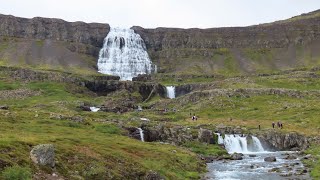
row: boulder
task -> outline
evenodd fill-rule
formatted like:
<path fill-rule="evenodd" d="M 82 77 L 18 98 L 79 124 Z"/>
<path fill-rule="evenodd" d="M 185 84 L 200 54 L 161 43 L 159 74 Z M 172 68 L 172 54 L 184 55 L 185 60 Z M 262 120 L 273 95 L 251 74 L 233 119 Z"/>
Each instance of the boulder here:
<path fill-rule="evenodd" d="M 264 158 L 264 161 L 269 162 L 276 162 L 276 157 L 272 156 Z"/>
<path fill-rule="evenodd" d="M 51 144 L 41 144 L 36 146 L 31 150 L 30 154 L 31 160 L 35 163 L 41 165 L 54 167 L 55 165 L 55 149 L 53 145 Z"/>
<path fill-rule="evenodd" d="M 285 159 L 292 160 L 297 159 L 297 156 L 293 155 L 289 154 L 291 155 L 287 155 L 285 158 Z"/>
<path fill-rule="evenodd" d="M 244 158 L 242 156 L 244 155 L 240 153 L 235 153 L 231 155 L 231 160 L 241 160 Z"/>
<path fill-rule="evenodd" d="M 258 156 L 254 154 L 250 154 L 249 157 L 255 157 Z"/>
<path fill-rule="evenodd" d="M 214 140 L 212 131 L 210 130 L 200 128 L 200 130 L 198 132 L 198 138 L 199 142 L 205 142 L 203 143 L 213 144 L 215 143 Z"/>
<path fill-rule="evenodd" d="M 4 106 L 0 106 L 0 109 L 3 110 L 9 110 L 9 107 L 5 105 Z"/>

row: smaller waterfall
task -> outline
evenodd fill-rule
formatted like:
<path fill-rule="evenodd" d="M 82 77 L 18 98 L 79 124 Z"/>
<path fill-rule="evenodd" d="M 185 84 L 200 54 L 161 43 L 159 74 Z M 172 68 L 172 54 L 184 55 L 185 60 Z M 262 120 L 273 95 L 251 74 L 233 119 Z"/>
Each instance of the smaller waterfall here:
<path fill-rule="evenodd" d="M 173 86 L 167 86 L 166 89 L 167 93 L 167 97 L 171 99 L 174 99 L 175 97 L 175 87 Z"/>
<path fill-rule="evenodd" d="M 218 135 L 218 144 L 224 144 L 225 147 L 229 154 L 230 153 L 246 153 L 261 152 L 265 152 L 264 148 L 262 146 L 260 141 L 257 137 L 253 136 L 251 136 L 252 140 L 248 137 L 237 135 L 225 135 L 224 139 L 219 133 L 215 133 Z"/>
<path fill-rule="evenodd" d="M 90 109 L 92 112 L 96 112 L 100 110 L 100 108 L 94 107 L 90 107 Z"/>
<path fill-rule="evenodd" d="M 144 134 L 142 129 L 140 128 L 138 128 L 140 135 L 141 141 L 144 142 Z"/>
<path fill-rule="evenodd" d="M 223 137 L 219 134 L 221 133 L 216 133 L 217 136 L 218 134 L 218 144 L 224 144 L 224 142 Z"/>

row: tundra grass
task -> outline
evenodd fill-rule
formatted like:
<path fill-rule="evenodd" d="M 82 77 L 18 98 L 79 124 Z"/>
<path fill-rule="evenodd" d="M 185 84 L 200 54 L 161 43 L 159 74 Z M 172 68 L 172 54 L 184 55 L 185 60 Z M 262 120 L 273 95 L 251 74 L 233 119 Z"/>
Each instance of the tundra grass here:
<path fill-rule="evenodd" d="M 4 170 L 5 166 L 13 166 L 17 165 L 21 167 L 31 168 L 32 173 L 36 173 L 38 170 L 29 158 L 29 153 L 32 147 L 38 144 L 43 144 L 52 143 L 56 148 L 56 169 L 59 174 L 65 177 L 72 179 L 80 176 L 86 179 L 102 178 L 105 179 L 129 179 L 133 177 L 137 177 L 141 178 L 150 170 L 158 172 L 163 176 L 169 179 L 198 179 L 205 170 L 204 164 L 198 160 L 196 154 L 178 147 L 174 146 L 156 143 L 144 143 L 138 140 L 132 139 L 126 136 L 124 131 L 116 125 L 108 123 L 99 123 L 92 120 L 99 118 L 108 120 L 111 113 L 98 112 L 100 113 L 81 112 L 75 107 L 84 101 L 95 103 L 102 102 L 103 99 L 93 96 L 84 96 L 83 94 L 71 93 L 67 91 L 69 86 L 63 83 L 45 82 L 32 82 L 23 85 L 22 87 L 41 92 L 41 95 L 31 97 L 24 99 L 8 99 L 0 102 L 9 106 L 10 110 L 0 110 L 0 152 L 1 150 L 0 159 L 1 163 L 4 167 L 0 166 L 0 171 Z M 78 123 L 68 120 L 56 118 L 54 114 L 68 117 L 76 116 L 80 116 L 84 118 L 84 123 Z M 6 89 L 12 89 L 17 88 L 14 86 L 8 88 L 6 82 L 1 81 L 0 85 Z M 45 168 L 44 170 L 51 174 L 51 170 Z"/>

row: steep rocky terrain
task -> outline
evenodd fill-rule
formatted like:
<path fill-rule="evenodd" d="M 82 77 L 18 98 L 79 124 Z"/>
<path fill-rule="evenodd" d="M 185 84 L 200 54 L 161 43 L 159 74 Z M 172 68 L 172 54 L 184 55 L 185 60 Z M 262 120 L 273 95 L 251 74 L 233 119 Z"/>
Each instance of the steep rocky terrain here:
<path fill-rule="evenodd" d="M 266 71 L 281 70 L 301 66 L 311 66 L 319 63 L 320 55 L 318 50 L 320 46 L 320 17 L 319 10 L 306 15 L 295 17 L 285 21 L 246 27 L 217 28 L 207 29 L 185 29 L 167 28 L 145 29 L 141 27 L 132 27 L 136 32 L 140 34 L 145 41 L 151 58 L 157 63 L 162 71 L 170 73 L 174 72 L 183 74 L 188 73 L 202 74 L 219 73 L 248 73 Z"/>
<path fill-rule="evenodd" d="M 0 56 L 1 64 L 7 65 L 24 66 L 28 66 L 46 69 L 52 69 L 69 70 L 83 72 L 89 71 L 94 72 L 96 71 L 96 62 L 99 51 L 103 44 L 103 40 L 108 33 L 110 28 L 108 24 L 103 24 L 93 23 L 89 24 L 82 22 L 74 22 L 70 23 L 60 19 L 53 19 L 36 17 L 32 19 L 21 18 L 5 15 L 0 15 Z"/>
<path fill-rule="evenodd" d="M 143 38 L 152 61 L 158 65 L 160 73 L 196 74 L 201 75 L 215 74 L 232 75 L 237 74 L 274 71 L 299 67 L 312 66 L 320 62 L 320 54 L 318 50 L 320 46 L 320 13 L 316 11 L 283 21 L 246 27 L 215 28 L 207 29 L 187 29 L 167 28 L 145 29 L 141 27 L 132 27 Z M 75 22 L 71 23 L 58 19 L 39 18 L 27 19 L 4 15 L 0 15 L 0 59 L 2 64 L 39 66 L 43 68 L 54 69 L 83 69 L 93 72 L 96 68 L 96 62 L 98 58 L 98 53 L 110 28 L 108 24 Z"/>
<path fill-rule="evenodd" d="M 227 161 L 231 158 L 222 146 L 218 145 L 217 136 L 213 133 L 257 135 L 265 146 L 272 150 L 307 150 L 306 163 L 311 170 L 312 177 L 320 178 L 319 144 L 320 86 L 320 12 L 316 11 L 311 13 L 272 23 L 246 27 L 199 29 L 178 29 L 168 28 L 146 29 L 139 27 L 132 27 L 144 39 L 150 56 L 160 69 L 157 75 L 144 75 L 134 78 L 132 82 L 119 81 L 119 77 L 96 74 L 96 64 L 99 50 L 110 27 L 106 24 L 88 24 L 81 22 L 72 23 L 57 19 L 37 18 L 29 19 L 0 15 L 0 178 L 16 175 L 12 172 L 25 172 L 26 176 L 37 179 L 200 179 L 205 171 L 205 163 L 223 159 Z M 51 163 L 42 166 L 34 156 L 33 149 L 38 147 L 49 147 Z M 176 98 L 172 99 L 167 98 L 165 85 L 176 85 Z M 285 128 L 272 128 L 271 123 L 281 121 Z M 91 112 L 91 107 L 100 108 L 99 112 Z M 40 149 L 36 156 L 42 157 L 43 153 Z M 191 116 L 197 116 L 196 120 L 192 120 Z"/>

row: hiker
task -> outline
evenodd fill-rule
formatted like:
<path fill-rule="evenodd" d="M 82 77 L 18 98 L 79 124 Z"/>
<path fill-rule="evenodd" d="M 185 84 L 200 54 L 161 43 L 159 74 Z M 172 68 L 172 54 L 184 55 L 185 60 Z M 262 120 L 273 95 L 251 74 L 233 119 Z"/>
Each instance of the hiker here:
<path fill-rule="evenodd" d="M 258 126 L 260 132 L 261 128 L 260 123 Z"/>
<path fill-rule="evenodd" d="M 283 124 L 281 122 L 280 125 L 281 129 L 283 129 Z"/>
<path fill-rule="evenodd" d="M 196 115 L 195 118 L 196 122 L 198 119 L 198 117 Z"/>
<path fill-rule="evenodd" d="M 195 119 L 195 116 L 192 116 L 192 121 L 196 120 Z"/>
<path fill-rule="evenodd" d="M 272 127 L 274 130 L 275 126 L 275 123 L 273 121 L 272 123 Z"/>
<path fill-rule="evenodd" d="M 279 129 L 280 127 L 280 122 L 278 120 L 277 125 Z"/>

